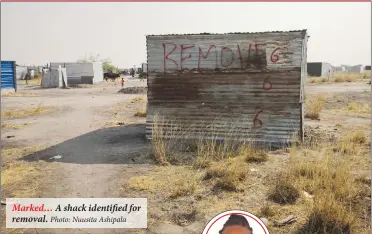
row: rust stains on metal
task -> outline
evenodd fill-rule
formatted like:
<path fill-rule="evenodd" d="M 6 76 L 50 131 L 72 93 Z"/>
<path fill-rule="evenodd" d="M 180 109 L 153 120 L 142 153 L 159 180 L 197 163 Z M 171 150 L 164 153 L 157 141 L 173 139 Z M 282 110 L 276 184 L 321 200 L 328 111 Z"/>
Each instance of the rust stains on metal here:
<path fill-rule="evenodd" d="M 184 138 L 186 131 L 189 139 L 211 138 L 249 140 L 273 143 L 285 143 L 291 140 L 293 134 L 301 135 L 303 112 L 303 105 L 301 101 L 306 65 L 306 45 L 304 31 L 294 31 L 290 32 L 282 32 L 254 34 L 215 34 L 147 36 L 148 70 L 148 104 L 146 132 L 147 138 L 152 139 L 155 117 L 161 116 L 161 122 L 156 123 L 166 132 L 165 137 Z"/>

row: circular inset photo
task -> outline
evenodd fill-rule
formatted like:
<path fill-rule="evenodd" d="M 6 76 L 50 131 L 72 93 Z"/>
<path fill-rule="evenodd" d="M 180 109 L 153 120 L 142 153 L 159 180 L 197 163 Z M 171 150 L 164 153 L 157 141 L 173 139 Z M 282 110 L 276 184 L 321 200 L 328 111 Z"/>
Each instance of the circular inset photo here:
<path fill-rule="evenodd" d="M 215 217 L 210 221 L 205 228 L 202 234 L 269 234 L 268 230 L 264 223 L 257 217 L 250 213 L 244 211 L 236 210 L 230 210 L 232 211 L 227 211 L 220 214 Z"/>

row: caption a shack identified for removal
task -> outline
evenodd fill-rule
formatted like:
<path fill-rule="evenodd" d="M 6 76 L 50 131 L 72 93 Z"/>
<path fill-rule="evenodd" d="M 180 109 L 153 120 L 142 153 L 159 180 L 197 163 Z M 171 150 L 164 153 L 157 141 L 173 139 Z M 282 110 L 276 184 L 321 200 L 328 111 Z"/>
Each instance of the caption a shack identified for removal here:
<path fill-rule="evenodd" d="M 6 199 L 6 228 L 147 228 L 147 198 L 13 198 L 11 199 Z"/>

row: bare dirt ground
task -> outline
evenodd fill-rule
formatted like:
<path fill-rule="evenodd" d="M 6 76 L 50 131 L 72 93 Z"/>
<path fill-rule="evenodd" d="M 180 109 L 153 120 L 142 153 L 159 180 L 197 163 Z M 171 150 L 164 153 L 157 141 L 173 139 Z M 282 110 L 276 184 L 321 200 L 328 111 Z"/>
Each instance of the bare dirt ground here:
<path fill-rule="evenodd" d="M 212 216 L 229 208 L 244 209 L 257 212 L 265 201 L 265 195 L 268 191 L 267 182 L 276 180 L 276 174 L 288 161 L 288 151 L 284 150 L 269 153 L 270 160 L 266 163 L 256 164 L 252 167 L 250 176 L 256 183 L 248 183 L 244 192 L 232 196 L 227 193 L 213 194 L 203 191 L 195 195 L 181 197 L 171 200 L 165 194 L 173 182 L 166 179 L 175 175 L 181 177 L 192 175 L 201 176 L 201 171 L 194 172 L 189 166 L 181 166 L 182 170 L 172 166 L 167 168 L 156 166 L 154 162 L 148 155 L 151 146 L 145 139 L 145 118 L 133 116 L 146 106 L 146 94 L 129 94 L 117 93 L 121 88 L 118 82 L 107 82 L 97 85 L 71 89 L 40 89 L 37 85 L 20 86 L 20 95 L 1 97 L 1 112 L 38 107 L 51 108 L 51 112 L 11 119 L 2 119 L 1 141 L 2 149 L 3 171 L 8 170 L 9 174 L 2 173 L 3 199 L 9 197 L 149 197 L 149 230 L 59 230 L 55 229 L 45 230 L 5 230 L 5 219 L 2 223 L 2 232 L 7 233 L 157 233 L 161 234 L 200 233 L 205 225 Z M 305 125 L 316 131 L 342 135 L 347 131 L 355 129 L 365 130 L 368 135 L 370 131 L 370 115 L 363 113 L 359 115 L 339 111 L 350 103 L 370 103 L 371 86 L 365 83 L 315 84 L 307 85 L 306 96 L 328 95 L 328 98 L 323 110 L 321 120 L 306 120 Z M 276 220 L 294 212 L 291 206 L 277 206 Z M 11 171 L 17 169 L 14 164 L 33 165 L 28 174 Z M 129 78 L 124 87 L 146 86 L 146 82 Z M 360 173 L 369 176 L 369 163 L 368 158 L 360 168 Z M 295 233 L 291 227 L 273 229 L 273 233 Z M 305 218 L 298 214 L 298 226 L 305 224 Z M 13 174 L 22 175 L 19 180 L 9 180 Z M 199 211 L 197 215 L 184 207 L 192 207 Z M 3 186 L 3 180 L 10 182 Z M 53 156 L 63 156 L 57 160 Z"/>

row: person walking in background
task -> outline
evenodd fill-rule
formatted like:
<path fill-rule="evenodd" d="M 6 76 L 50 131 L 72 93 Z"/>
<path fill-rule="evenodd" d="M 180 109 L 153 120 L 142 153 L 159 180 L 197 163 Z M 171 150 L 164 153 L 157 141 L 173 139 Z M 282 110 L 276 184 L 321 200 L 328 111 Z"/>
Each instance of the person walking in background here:
<path fill-rule="evenodd" d="M 27 85 L 28 85 L 28 81 L 30 78 L 30 70 L 27 70 L 25 78 L 26 84 Z"/>
<path fill-rule="evenodd" d="M 125 83 L 123 76 L 121 79 L 121 87 L 124 87 L 124 81 Z"/>
<path fill-rule="evenodd" d="M 329 68 L 328 73 L 328 82 L 330 82 L 331 74 L 331 68 Z"/>

